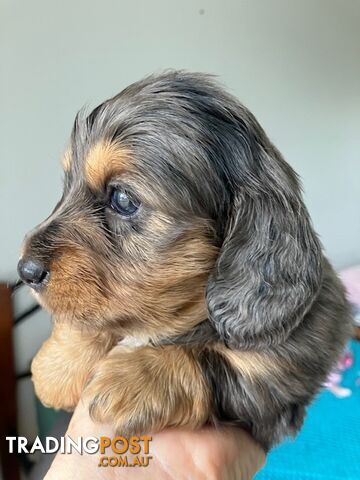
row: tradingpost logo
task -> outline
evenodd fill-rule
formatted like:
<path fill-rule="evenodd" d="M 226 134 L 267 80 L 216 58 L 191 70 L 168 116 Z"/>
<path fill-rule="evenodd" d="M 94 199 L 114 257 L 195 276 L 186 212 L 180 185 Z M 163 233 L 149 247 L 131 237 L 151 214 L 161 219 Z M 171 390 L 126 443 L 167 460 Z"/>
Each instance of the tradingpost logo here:
<path fill-rule="evenodd" d="M 104 436 L 98 437 L 79 437 L 75 439 L 67 435 L 59 438 L 51 437 L 45 437 L 43 442 L 37 436 L 33 444 L 29 443 L 26 437 L 6 437 L 9 447 L 9 453 L 20 453 L 33 454 L 40 451 L 42 453 L 54 453 L 69 454 L 76 453 L 81 455 L 86 454 L 100 454 L 99 458 L 98 467 L 147 467 L 152 459 L 150 455 L 150 444 L 152 440 L 151 436 L 145 435 L 126 437 L 122 436 L 110 437 Z"/>

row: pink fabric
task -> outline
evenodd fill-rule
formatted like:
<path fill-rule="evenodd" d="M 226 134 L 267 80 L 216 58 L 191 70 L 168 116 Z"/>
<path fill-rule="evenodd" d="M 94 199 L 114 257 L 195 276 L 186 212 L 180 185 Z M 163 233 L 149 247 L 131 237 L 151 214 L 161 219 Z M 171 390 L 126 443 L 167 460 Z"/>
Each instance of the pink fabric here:
<path fill-rule="evenodd" d="M 347 296 L 348 300 L 352 303 L 356 305 L 360 306 L 360 265 L 353 267 L 341 271 L 339 275 L 346 288 Z"/>

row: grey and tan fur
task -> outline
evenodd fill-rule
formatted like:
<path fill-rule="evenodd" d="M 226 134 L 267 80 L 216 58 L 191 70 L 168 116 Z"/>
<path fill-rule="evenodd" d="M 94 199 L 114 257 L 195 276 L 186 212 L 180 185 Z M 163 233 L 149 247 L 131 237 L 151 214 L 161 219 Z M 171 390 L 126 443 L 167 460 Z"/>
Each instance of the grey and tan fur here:
<path fill-rule="evenodd" d="M 96 108 L 88 117 L 81 112 L 76 119 L 69 146 L 64 159 L 65 180 L 64 195 L 50 217 L 27 237 L 18 271 L 33 288 L 38 299 L 54 316 L 54 331 L 33 362 L 33 378 L 40 400 L 55 407 L 73 409 L 82 394 L 95 420 L 112 422 L 121 432 L 154 431 L 170 426 L 186 425 L 196 429 L 209 422 L 217 424 L 228 423 L 247 429 L 267 449 L 301 427 L 306 406 L 311 402 L 340 355 L 350 331 L 350 315 L 341 284 L 325 256 L 302 199 L 298 178 L 266 135 L 252 114 L 206 75 L 173 71 L 139 81 Z M 114 191 L 124 191 L 139 206 L 134 215 L 124 218 L 112 209 L 110 198 Z M 34 283 L 28 274 L 34 264 L 42 270 Z M 123 337 L 135 339 L 118 343 Z"/>

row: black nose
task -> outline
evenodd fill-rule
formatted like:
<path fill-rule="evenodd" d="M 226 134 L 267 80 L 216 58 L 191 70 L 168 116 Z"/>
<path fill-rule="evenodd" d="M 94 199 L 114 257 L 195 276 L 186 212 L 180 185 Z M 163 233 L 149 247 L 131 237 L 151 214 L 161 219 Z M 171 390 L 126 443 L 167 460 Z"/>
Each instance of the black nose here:
<path fill-rule="evenodd" d="M 48 276 L 48 272 L 40 261 L 33 259 L 21 259 L 19 262 L 17 267 L 20 278 L 26 283 L 34 287 L 38 287 L 42 285 Z"/>

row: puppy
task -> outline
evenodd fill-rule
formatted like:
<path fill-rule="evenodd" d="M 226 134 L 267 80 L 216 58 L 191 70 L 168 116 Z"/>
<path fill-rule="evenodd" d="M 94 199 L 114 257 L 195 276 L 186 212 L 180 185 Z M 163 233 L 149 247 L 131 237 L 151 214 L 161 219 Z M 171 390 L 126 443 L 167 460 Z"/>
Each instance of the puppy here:
<path fill-rule="evenodd" d="M 306 408 L 335 364 L 350 332 L 350 315 L 341 284 L 326 259 L 303 202 L 297 176 L 265 134 L 252 114 L 206 75 L 174 71 L 143 79 L 97 107 L 90 115 L 77 114 L 64 161 L 64 193 L 51 215 L 26 237 L 18 268 L 21 278 L 32 288 L 37 299 L 54 317 L 54 330 L 33 361 L 32 370 L 36 393 L 44 404 L 57 408 L 73 409 L 82 394 L 95 421 L 112 423 L 121 433 L 154 432 L 172 426 L 200 427 L 207 423 L 236 425 L 249 431 L 266 450 L 287 435 L 294 435 L 301 426 Z"/>

